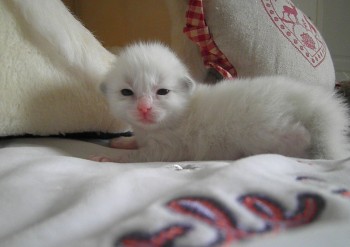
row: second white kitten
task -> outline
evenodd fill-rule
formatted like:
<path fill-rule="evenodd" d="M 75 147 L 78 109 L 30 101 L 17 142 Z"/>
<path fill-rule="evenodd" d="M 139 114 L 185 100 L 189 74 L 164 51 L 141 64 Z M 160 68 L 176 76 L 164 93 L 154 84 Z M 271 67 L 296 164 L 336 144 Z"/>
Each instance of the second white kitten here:
<path fill-rule="evenodd" d="M 335 159 L 344 158 L 350 155 L 348 141 L 346 135 L 349 124 L 347 109 L 341 100 L 332 93 L 318 86 L 313 86 L 287 78 L 278 76 L 249 79 L 224 80 L 214 85 L 195 85 L 186 68 L 171 50 L 160 44 L 140 44 L 131 45 L 122 51 L 103 85 L 103 90 L 109 102 L 111 110 L 115 117 L 124 120 L 132 126 L 138 150 L 128 151 L 125 155 L 107 158 L 99 157 L 94 159 L 101 161 L 134 162 L 160 161 L 209 160 L 232 160 L 256 154 L 275 153 L 293 157 Z"/>

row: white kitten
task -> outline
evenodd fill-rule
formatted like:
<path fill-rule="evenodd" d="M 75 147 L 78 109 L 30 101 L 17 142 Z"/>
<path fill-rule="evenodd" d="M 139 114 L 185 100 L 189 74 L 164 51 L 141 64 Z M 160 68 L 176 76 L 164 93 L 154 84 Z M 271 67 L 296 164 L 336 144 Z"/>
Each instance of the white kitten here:
<path fill-rule="evenodd" d="M 309 85 L 283 77 L 263 77 L 251 79 L 224 80 L 214 85 L 195 85 L 183 64 L 172 51 L 160 44 L 141 44 L 130 45 L 122 51 L 103 85 L 103 89 L 109 102 L 112 113 L 118 118 L 127 121 L 132 126 L 139 149 L 127 152 L 124 156 L 111 157 L 111 160 L 121 162 L 205 160 L 233 160 L 254 154 L 273 153 L 296 157 L 335 159 L 347 157 L 350 153 L 346 135 L 349 124 L 346 106 L 334 94 L 320 87 Z M 111 161 L 106 158 L 98 157 L 94 160 Z"/>

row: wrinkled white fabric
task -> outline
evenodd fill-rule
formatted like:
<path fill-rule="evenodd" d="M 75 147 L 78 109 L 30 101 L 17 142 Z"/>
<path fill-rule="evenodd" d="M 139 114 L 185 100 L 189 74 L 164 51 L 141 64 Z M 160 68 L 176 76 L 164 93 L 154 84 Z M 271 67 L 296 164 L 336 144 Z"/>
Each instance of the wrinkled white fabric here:
<path fill-rule="evenodd" d="M 149 239 L 167 241 L 160 237 L 160 232 L 171 238 L 175 246 L 204 246 L 215 242 L 219 247 L 228 241 L 230 233 L 238 232 L 229 225 L 235 223 L 243 235 L 229 242 L 245 246 L 296 246 L 295 244 L 307 246 L 346 246 L 350 240 L 350 197 L 347 191 L 350 187 L 350 161 L 317 161 L 301 160 L 275 155 L 259 155 L 235 161 L 125 164 L 109 163 L 98 163 L 86 159 L 91 155 L 106 154 L 119 151 L 88 142 L 63 139 L 48 139 L 16 139 L 0 141 L 0 246 L 33 246 L 37 247 L 62 246 L 138 246 L 125 244 L 125 239 L 138 239 L 143 236 Z M 299 226 L 300 220 L 309 214 L 305 213 L 294 221 L 295 227 L 288 226 L 289 219 L 300 212 L 303 204 L 297 199 L 299 195 L 314 196 L 320 199 L 316 204 L 307 204 L 307 207 L 316 206 L 319 215 L 309 224 Z M 241 203 L 243 196 L 266 199 L 275 206 L 262 206 L 264 212 L 271 212 L 277 220 L 273 225 Z M 176 224 L 186 233 L 176 237 L 167 231 Z M 273 207 L 282 209 L 283 217 L 274 212 Z M 249 229 L 255 233 L 246 234 Z"/>

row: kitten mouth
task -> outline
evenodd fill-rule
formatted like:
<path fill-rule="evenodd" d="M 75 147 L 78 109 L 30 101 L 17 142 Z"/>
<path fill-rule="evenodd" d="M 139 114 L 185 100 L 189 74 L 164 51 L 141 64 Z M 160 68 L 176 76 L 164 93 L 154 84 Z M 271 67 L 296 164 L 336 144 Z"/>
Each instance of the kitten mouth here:
<path fill-rule="evenodd" d="M 157 124 L 158 121 L 157 120 L 156 116 L 150 112 L 146 113 L 138 112 L 138 114 L 134 117 L 136 117 L 135 119 L 138 124 L 142 126 L 149 126 Z"/>
<path fill-rule="evenodd" d="M 156 122 L 153 118 L 147 115 L 141 115 L 138 120 L 140 123 L 149 125 L 151 124 L 155 124 Z"/>
<path fill-rule="evenodd" d="M 143 118 L 139 120 L 141 121 L 140 122 L 144 124 L 154 124 L 155 122 L 153 119 Z"/>

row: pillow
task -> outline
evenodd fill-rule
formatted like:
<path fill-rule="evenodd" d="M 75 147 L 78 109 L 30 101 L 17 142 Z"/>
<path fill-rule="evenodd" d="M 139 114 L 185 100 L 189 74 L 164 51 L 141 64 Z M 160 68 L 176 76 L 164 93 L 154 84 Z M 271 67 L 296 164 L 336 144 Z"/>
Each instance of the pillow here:
<path fill-rule="evenodd" d="M 105 49 L 101 45 L 69 12 L 60 0 L 43 1 L 33 0 L 31 1 L 0 1 L 0 136 L 8 136 L 29 134 L 36 135 L 51 135 L 81 132 L 115 132 L 124 131 L 126 127 L 110 115 L 107 103 L 97 88 L 115 57 Z"/>
<path fill-rule="evenodd" d="M 322 85 L 330 89 L 334 89 L 335 79 L 335 74 L 332 60 L 326 44 L 318 30 L 303 12 L 296 8 L 292 1 L 280 0 L 260 0 L 256 1 L 238 0 L 233 1 L 221 0 L 212 1 L 208 0 L 193 0 L 187 1 L 183 0 L 174 2 L 167 0 L 173 23 L 172 46 L 189 66 L 196 79 L 204 79 L 207 72 L 200 62 L 200 54 L 197 47 L 188 40 L 185 36 L 179 34 L 186 23 L 185 13 L 191 5 L 192 10 L 203 9 L 205 21 L 212 37 L 219 50 L 223 53 L 234 68 L 238 77 L 247 77 L 276 74 L 289 76 L 310 83 Z"/>

